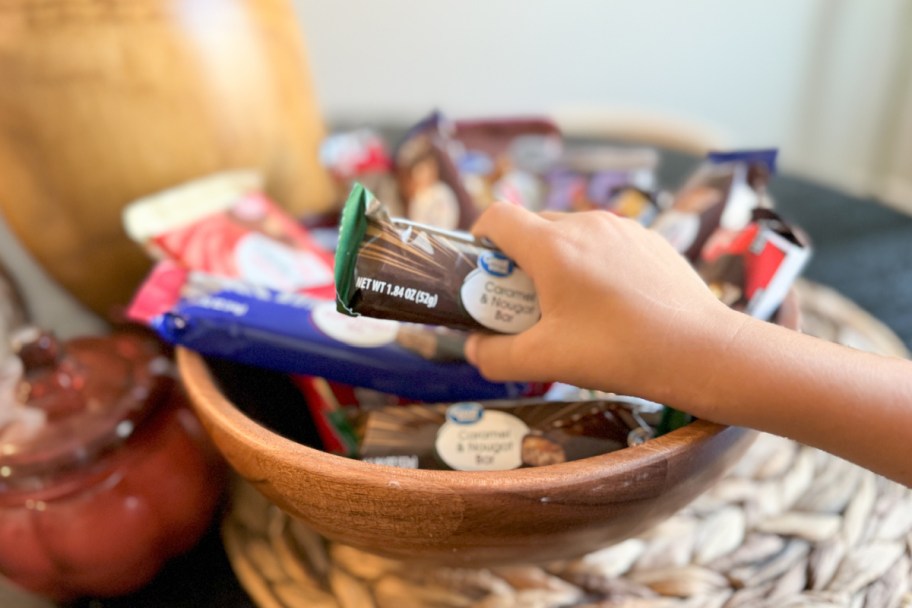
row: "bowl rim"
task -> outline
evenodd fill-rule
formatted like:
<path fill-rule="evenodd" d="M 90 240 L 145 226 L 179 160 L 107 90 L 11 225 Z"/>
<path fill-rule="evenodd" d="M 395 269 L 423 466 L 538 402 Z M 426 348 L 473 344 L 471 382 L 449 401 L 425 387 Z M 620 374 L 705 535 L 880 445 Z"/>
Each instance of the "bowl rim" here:
<path fill-rule="evenodd" d="M 558 464 L 496 471 L 459 471 L 400 468 L 368 462 L 333 454 L 305 445 L 283 436 L 250 417 L 224 396 L 203 356 L 197 352 L 178 345 L 176 349 L 176 361 L 179 374 L 194 407 L 205 426 L 214 425 L 220 432 L 228 434 L 233 440 L 272 456 L 312 471 L 330 474 L 334 477 L 370 483 L 385 483 L 391 474 L 418 482 L 441 483 L 455 490 L 476 491 L 481 487 L 490 486 L 517 491 L 539 488 L 544 484 L 565 486 L 569 483 L 634 474 L 645 466 L 699 450 L 702 445 L 727 433 L 742 432 L 746 429 L 699 420 L 639 445 L 595 456 Z"/>

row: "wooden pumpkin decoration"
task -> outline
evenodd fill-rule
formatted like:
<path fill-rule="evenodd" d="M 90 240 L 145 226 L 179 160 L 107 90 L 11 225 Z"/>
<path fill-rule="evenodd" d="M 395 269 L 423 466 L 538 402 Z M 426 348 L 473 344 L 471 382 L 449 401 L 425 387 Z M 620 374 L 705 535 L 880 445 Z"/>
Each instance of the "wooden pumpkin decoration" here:
<path fill-rule="evenodd" d="M 58 282 L 93 310 L 105 315 L 113 306 L 126 303 L 150 265 L 148 259 L 124 234 L 120 212 L 131 200 L 219 170 L 252 166 L 264 172 L 268 193 L 292 212 L 323 211 L 332 204 L 332 183 L 318 163 L 318 147 L 324 133 L 310 81 L 297 22 L 288 0 L 135 0 L 128 2 L 49 0 L 41 2 L 9 0 L 0 11 L 0 211 L 26 247 Z"/>

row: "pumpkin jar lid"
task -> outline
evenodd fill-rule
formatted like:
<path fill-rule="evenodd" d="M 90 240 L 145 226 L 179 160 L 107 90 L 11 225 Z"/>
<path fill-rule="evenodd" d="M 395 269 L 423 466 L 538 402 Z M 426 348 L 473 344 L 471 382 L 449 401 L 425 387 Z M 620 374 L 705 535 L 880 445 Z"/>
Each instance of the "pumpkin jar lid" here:
<path fill-rule="evenodd" d="M 7 387 L 0 392 L 0 498 L 28 494 L 31 498 L 39 491 L 43 498 L 52 498 L 87 486 L 85 475 L 98 474 L 107 455 L 115 452 L 133 436 L 136 429 L 164 398 L 170 385 L 170 364 L 154 343 L 126 331 L 103 337 L 81 337 L 61 343 L 50 333 L 27 327 L 13 335 L 14 350 L 18 357 L 7 358 L 0 373 L 0 385 Z"/>

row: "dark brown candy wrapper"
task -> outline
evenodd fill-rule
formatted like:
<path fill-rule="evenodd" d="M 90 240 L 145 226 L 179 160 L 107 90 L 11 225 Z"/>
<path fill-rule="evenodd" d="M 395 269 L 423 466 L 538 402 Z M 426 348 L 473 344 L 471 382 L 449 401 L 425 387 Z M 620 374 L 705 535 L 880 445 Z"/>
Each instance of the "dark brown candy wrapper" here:
<path fill-rule="evenodd" d="M 542 208 L 545 186 L 538 175 L 551 167 L 560 156 L 563 144 L 559 128 L 553 121 L 542 117 L 498 118 L 451 121 L 435 112 L 410 129 L 397 147 L 394 157 L 396 177 L 401 197 L 405 204 L 405 216 L 410 220 L 446 229 L 469 229 L 479 213 L 494 200 L 505 200 L 533 209 Z"/>
<path fill-rule="evenodd" d="M 336 286 L 338 311 L 354 316 L 361 315 L 415 323 L 439 325 L 462 330 L 484 330 L 505 333 L 518 333 L 534 325 L 540 317 L 538 299 L 531 278 L 501 252 L 477 240 L 469 234 L 444 231 L 389 217 L 383 205 L 367 190 L 357 183 L 345 205 L 336 257 Z"/>
<path fill-rule="evenodd" d="M 768 180 L 775 167 L 776 149 L 711 153 L 694 174 L 677 194 L 671 207 L 659 215 L 652 227 L 665 237 L 676 249 L 692 262 L 697 260 L 705 244 L 719 229 L 734 231 L 742 229 L 751 221 L 751 212 L 762 204 Z"/>
<path fill-rule="evenodd" d="M 411 128 L 397 147 L 394 156 L 395 174 L 406 217 L 413 221 L 446 229 L 468 229 L 477 217 L 476 208 L 460 179 L 458 171 L 446 149 L 445 121 L 441 115 L 436 112 Z"/>
<path fill-rule="evenodd" d="M 460 174 L 460 178 L 478 210 L 483 210 L 496 200 L 507 201 L 535 211 L 543 208 L 546 195 L 546 184 L 541 176 L 555 165 L 562 153 L 563 143 L 559 128 L 552 120 L 540 117 L 499 118 L 455 121 L 451 130 L 447 149 Z"/>
<path fill-rule="evenodd" d="M 353 417 L 359 443 L 358 457 L 369 462 L 409 468 L 466 470 L 499 470 L 555 464 L 603 454 L 640 443 L 654 434 L 630 404 L 605 400 L 577 402 L 559 402 L 535 400 L 394 406 L 355 413 Z"/>

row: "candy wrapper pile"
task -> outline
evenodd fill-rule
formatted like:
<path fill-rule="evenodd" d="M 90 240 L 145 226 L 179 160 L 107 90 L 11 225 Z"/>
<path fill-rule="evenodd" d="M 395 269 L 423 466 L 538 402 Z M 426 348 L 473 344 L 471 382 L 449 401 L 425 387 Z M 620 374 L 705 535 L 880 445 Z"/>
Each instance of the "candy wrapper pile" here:
<path fill-rule="evenodd" d="M 727 305 L 762 319 L 771 319 L 811 255 L 807 239 L 775 213 L 765 187 L 775 172 L 775 149 L 710 153 L 674 194 L 662 191 L 655 174 L 661 155 L 652 149 L 576 144 L 565 140 L 553 122 L 543 117 L 452 121 L 434 112 L 392 144 L 373 129 L 332 133 L 320 150 L 322 162 L 338 184 L 338 212 L 322 217 L 292 218 L 264 192 L 259 175 L 245 171 L 217 174 L 135 201 L 124 213 L 125 229 L 158 262 L 130 305 L 129 316 L 153 328 L 168 341 L 213 357 L 288 373 L 305 398 L 325 449 L 387 465 L 483 471 L 552 464 L 636 445 L 689 420 L 673 410 L 633 397 L 599 394 L 572 386 L 488 382 L 463 359 L 466 331 L 520 332 L 537 322 L 540 314 L 533 281 L 504 254 L 466 232 L 481 212 L 496 199 L 537 210 L 579 211 L 598 209 L 628 217 L 660 232 L 689 262 Z"/>

